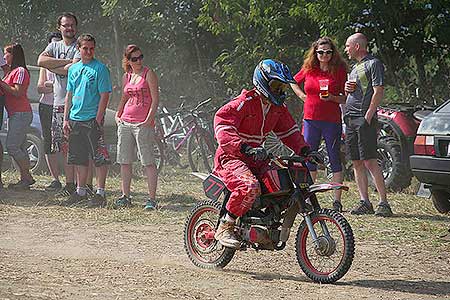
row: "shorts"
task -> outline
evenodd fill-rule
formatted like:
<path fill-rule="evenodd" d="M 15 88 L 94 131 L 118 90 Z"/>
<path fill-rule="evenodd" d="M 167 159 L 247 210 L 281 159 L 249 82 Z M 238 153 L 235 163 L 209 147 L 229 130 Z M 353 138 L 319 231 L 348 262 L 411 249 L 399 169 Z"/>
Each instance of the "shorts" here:
<path fill-rule="evenodd" d="M 118 125 L 117 135 L 118 133 L 117 157 L 117 163 L 122 164 L 131 164 L 136 159 L 136 149 L 140 161 L 143 166 L 155 165 L 154 147 L 155 143 L 155 131 L 153 127 L 145 126 L 136 126 L 135 124 L 121 121 Z"/>
<path fill-rule="evenodd" d="M 303 131 L 305 141 L 309 144 L 312 150 L 317 151 L 319 147 L 322 137 L 324 138 L 331 167 L 331 171 L 334 173 L 342 171 L 342 166 L 341 162 L 340 153 L 342 138 L 342 127 L 341 123 L 334 123 L 325 121 L 313 120 L 304 120 L 303 127 Z M 317 165 L 308 162 L 307 164 L 309 171 L 317 171 Z"/>
<path fill-rule="evenodd" d="M 350 160 L 362 160 L 377 159 L 377 137 L 378 123 L 377 119 L 373 118 L 370 124 L 370 126 L 364 117 L 355 117 L 345 116 L 346 132 L 345 137 L 347 157 L 348 156 Z"/>
<path fill-rule="evenodd" d="M 8 121 L 8 129 L 6 141 L 6 147 L 8 154 L 16 160 L 24 160 L 29 159 L 28 152 L 26 145 L 26 138 L 30 128 L 32 122 L 33 116 L 32 112 L 16 112 L 9 116 Z"/>
<path fill-rule="evenodd" d="M 53 106 L 51 105 L 46 104 L 42 103 L 39 103 L 39 113 L 42 130 L 43 139 L 44 153 L 46 154 L 50 154 L 52 153 L 51 149 L 52 139 L 51 130 L 53 111 Z"/>
<path fill-rule="evenodd" d="M 89 166 L 89 159 L 93 160 L 96 167 L 107 165 L 111 163 L 108 151 L 105 144 L 104 137 L 103 128 L 99 125 L 95 119 L 93 119 L 86 121 L 78 121 L 68 120 L 71 128 L 68 141 L 68 164 L 73 165 Z"/>
<path fill-rule="evenodd" d="M 4 95 L 0 95 L 0 130 L 2 129 L 4 117 L 4 111 L 5 97 Z"/>
<path fill-rule="evenodd" d="M 62 152 L 67 154 L 68 150 L 68 143 L 67 139 L 64 134 L 63 128 L 64 118 L 64 106 L 58 106 L 54 105 L 53 108 L 51 126 L 51 153 Z"/>

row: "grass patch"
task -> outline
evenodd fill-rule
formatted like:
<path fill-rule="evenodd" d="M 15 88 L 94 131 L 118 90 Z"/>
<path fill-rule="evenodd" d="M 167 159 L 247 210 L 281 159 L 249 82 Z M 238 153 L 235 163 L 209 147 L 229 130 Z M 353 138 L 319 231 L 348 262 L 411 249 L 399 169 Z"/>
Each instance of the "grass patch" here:
<path fill-rule="evenodd" d="M 37 182 L 30 192 L 19 192 L 5 191 L 0 194 L 0 215 L 28 214 L 36 217 L 44 215 L 48 217 L 63 220 L 83 220 L 97 224 L 121 223 L 130 224 L 178 224 L 182 227 L 190 209 L 198 202 L 206 199 L 202 189 L 201 180 L 189 174 L 188 169 L 179 170 L 166 167 L 159 179 L 157 196 L 161 209 L 153 212 L 143 211 L 142 206 L 147 196 L 147 187 L 145 178 L 138 177 L 134 178 L 132 183 L 133 207 L 119 210 L 112 209 L 112 203 L 121 195 L 120 186 L 120 175 L 111 173 L 107 181 L 107 195 L 110 206 L 106 209 L 65 208 L 58 205 L 60 199 L 56 199 L 53 194 L 45 192 L 44 188 L 52 179 L 47 175 L 36 175 Z M 443 247 L 447 249 L 449 244 L 438 238 L 448 230 L 450 222 L 450 216 L 440 214 L 435 210 L 430 199 L 426 199 L 415 196 L 414 184 L 403 193 L 389 193 L 388 197 L 395 216 L 391 218 L 384 218 L 373 216 L 353 216 L 348 212 L 359 200 L 359 195 L 355 182 L 345 182 L 351 189 L 347 192 L 343 192 L 344 215 L 349 221 L 354 231 L 357 242 L 367 241 L 386 244 L 395 247 L 409 246 L 414 248 L 435 247 Z M 318 194 L 319 202 L 325 207 L 331 207 L 332 199 L 332 193 Z M 3 180 L 5 184 L 17 181 L 18 174 L 7 170 L 3 175 Z M 377 202 L 377 194 L 372 188 L 369 195 L 375 205 Z"/>

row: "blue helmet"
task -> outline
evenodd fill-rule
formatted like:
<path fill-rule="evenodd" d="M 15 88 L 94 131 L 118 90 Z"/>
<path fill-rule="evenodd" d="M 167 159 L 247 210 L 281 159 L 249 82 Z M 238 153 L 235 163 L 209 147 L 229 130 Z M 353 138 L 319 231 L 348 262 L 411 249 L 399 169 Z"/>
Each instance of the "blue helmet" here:
<path fill-rule="evenodd" d="M 257 90 L 267 98 L 269 99 L 271 103 L 278 106 L 283 104 L 286 97 L 285 89 L 287 88 L 289 83 L 296 83 L 287 65 L 278 61 L 270 59 L 266 59 L 261 61 L 256 67 L 254 71 L 253 79 L 253 83 Z"/>

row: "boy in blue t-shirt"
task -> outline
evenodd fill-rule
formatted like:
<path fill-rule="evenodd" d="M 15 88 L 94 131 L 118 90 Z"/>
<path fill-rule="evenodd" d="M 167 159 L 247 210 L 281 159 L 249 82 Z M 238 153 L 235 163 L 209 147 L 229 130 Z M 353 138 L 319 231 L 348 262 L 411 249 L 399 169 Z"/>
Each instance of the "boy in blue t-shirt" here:
<path fill-rule="evenodd" d="M 81 204 L 87 200 L 87 193 L 86 184 L 88 172 L 89 160 L 93 160 L 96 168 L 97 192 L 87 203 L 87 207 L 106 207 L 105 184 L 108 169 L 106 165 L 110 164 L 109 155 L 104 143 L 103 130 L 103 122 L 106 109 L 112 89 L 108 67 L 94 58 L 95 48 L 95 38 L 89 34 L 83 34 L 78 38 L 77 43 L 82 60 L 72 65 L 68 70 L 67 93 L 65 100 L 64 119 L 64 132 L 68 136 L 69 143 L 68 164 L 76 165 L 77 183 L 77 191 L 69 197 L 69 199 L 62 204 L 69 205 Z"/>

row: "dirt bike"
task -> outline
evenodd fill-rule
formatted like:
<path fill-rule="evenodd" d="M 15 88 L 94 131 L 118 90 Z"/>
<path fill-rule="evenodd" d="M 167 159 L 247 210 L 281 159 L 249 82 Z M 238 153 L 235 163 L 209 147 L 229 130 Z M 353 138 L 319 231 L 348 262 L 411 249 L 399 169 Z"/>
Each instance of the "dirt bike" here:
<path fill-rule="evenodd" d="M 354 238 L 352 229 L 344 216 L 334 210 L 321 208 L 315 193 L 339 189 L 348 190 L 348 187 L 336 183 L 328 184 L 312 184 L 312 180 L 305 163 L 309 158 L 298 156 L 281 156 L 276 158 L 271 158 L 268 168 L 259 179 L 261 184 L 262 194 L 254 203 L 251 210 L 236 220 L 235 232 L 241 242 L 240 250 L 251 248 L 258 250 L 283 250 L 289 237 L 296 215 L 300 215 L 303 219 L 298 229 L 295 242 L 295 247 L 297 260 L 302 270 L 311 280 L 321 283 L 332 283 L 343 277 L 349 269 L 352 263 L 354 255 Z M 195 266 L 208 269 L 225 267 L 232 259 L 237 250 L 223 246 L 213 237 L 222 217 L 226 212 L 225 208 L 230 195 L 221 179 L 212 174 L 193 174 L 204 180 L 203 185 L 206 196 L 210 199 L 197 204 L 192 210 L 186 221 L 184 233 L 184 245 L 188 256 Z M 224 203 L 218 202 L 222 194 Z"/>

